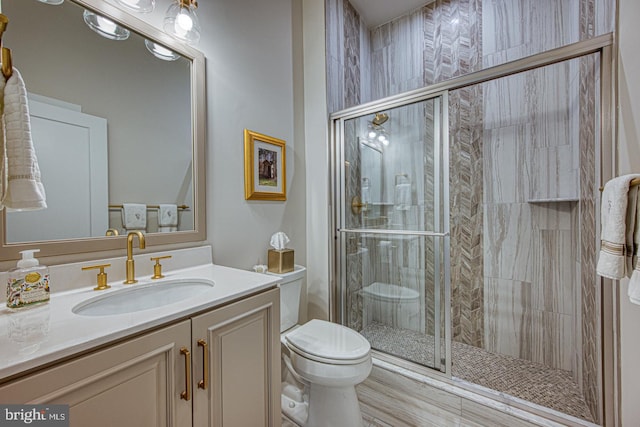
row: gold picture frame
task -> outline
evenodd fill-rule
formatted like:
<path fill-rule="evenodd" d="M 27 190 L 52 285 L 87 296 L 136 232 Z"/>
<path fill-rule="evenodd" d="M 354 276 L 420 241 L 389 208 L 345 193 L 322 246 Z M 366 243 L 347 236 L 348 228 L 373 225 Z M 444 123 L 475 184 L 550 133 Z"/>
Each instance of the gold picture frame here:
<path fill-rule="evenodd" d="M 263 200 L 286 201 L 286 141 L 245 129 L 244 134 L 245 180 L 245 200 Z"/>

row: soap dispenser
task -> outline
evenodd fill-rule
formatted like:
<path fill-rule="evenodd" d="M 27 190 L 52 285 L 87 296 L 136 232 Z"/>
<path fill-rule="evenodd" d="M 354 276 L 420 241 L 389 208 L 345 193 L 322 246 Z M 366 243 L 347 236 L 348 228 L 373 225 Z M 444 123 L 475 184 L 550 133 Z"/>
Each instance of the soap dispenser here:
<path fill-rule="evenodd" d="M 22 259 L 17 262 L 17 267 L 8 271 L 8 278 L 6 303 L 8 308 L 14 310 L 32 306 L 38 304 L 48 302 L 50 298 L 49 279 L 49 270 L 47 266 L 40 265 L 38 259 L 34 258 L 33 253 L 39 252 L 39 248 L 34 250 L 29 250 L 21 251 Z"/>

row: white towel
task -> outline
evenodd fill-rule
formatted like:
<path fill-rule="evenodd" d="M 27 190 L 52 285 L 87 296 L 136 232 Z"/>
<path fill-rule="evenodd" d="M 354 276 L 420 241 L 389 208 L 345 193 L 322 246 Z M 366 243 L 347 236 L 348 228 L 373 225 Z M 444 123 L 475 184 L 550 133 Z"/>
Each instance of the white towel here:
<path fill-rule="evenodd" d="M 638 261 L 638 250 L 640 247 L 640 206 L 636 206 L 636 224 L 633 236 L 632 263 L 634 267 L 628 286 L 628 297 L 632 303 L 640 305 L 640 264 Z M 640 197 L 637 197 L 636 203 L 640 205 Z M 637 193 L 639 187 L 635 187 Z"/>
<path fill-rule="evenodd" d="M 404 183 L 402 184 L 397 184 L 395 187 L 394 201 L 394 205 L 396 210 L 409 210 L 411 205 L 411 183 Z"/>
<path fill-rule="evenodd" d="M 158 232 L 172 232 L 177 231 L 178 221 L 178 212 L 177 205 L 173 204 L 160 204 L 158 214 Z"/>
<path fill-rule="evenodd" d="M 5 207 L 9 210 L 39 210 L 47 207 L 45 193 L 31 135 L 30 119 L 25 84 L 18 70 L 13 68 L 12 75 L 6 82 L 0 77 L 0 85 L 4 86 L 1 97 L 4 108 L 2 119 L 4 131 L 0 136 L 2 140 L 1 155 L 2 164 L 0 186 L 0 209 Z"/>
<path fill-rule="evenodd" d="M 122 215 L 123 226 L 127 231 L 136 230 L 146 231 L 146 220 L 147 208 L 145 204 L 125 203 L 123 204 Z"/>
<path fill-rule="evenodd" d="M 629 188 L 628 192 L 626 213 L 625 218 L 625 274 L 630 278 L 635 265 L 634 259 L 635 255 L 635 242 L 634 244 L 636 230 L 640 229 L 637 220 L 637 207 L 639 191 L 639 186 L 634 186 Z"/>
<path fill-rule="evenodd" d="M 629 203 L 629 185 L 632 179 L 640 178 L 640 174 L 631 174 L 612 179 L 606 183 L 602 194 L 601 217 L 601 247 L 597 267 L 597 273 L 601 276 L 616 280 L 632 274 L 626 262 L 627 256 L 633 256 L 632 248 L 627 249 L 627 238 L 634 235 L 636 219 L 636 207 L 634 203 Z M 636 199 L 637 195 L 632 195 L 632 201 Z M 638 190 L 634 187 L 634 192 Z"/>

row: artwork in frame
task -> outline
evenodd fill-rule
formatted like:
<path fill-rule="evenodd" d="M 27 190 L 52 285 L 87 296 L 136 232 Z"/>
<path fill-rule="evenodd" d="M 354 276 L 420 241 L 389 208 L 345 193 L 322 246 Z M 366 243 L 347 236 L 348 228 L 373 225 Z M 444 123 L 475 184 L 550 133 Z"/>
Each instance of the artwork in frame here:
<path fill-rule="evenodd" d="M 244 129 L 245 182 L 245 200 L 263 200 L 286 201 L 286 141 Z"/>

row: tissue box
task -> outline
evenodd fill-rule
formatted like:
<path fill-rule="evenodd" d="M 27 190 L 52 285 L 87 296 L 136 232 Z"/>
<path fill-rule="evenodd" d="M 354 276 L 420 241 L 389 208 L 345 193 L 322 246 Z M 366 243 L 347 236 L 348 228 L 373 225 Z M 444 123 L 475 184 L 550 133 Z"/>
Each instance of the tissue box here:
<path fill-rule="evenodd" d="M 294 270 L 294 249 L 285 249 L 281 250 L 269 249 L 268 252 L 268 271 L 274 273 L 285 273 L 290 272 Z"/>

